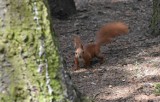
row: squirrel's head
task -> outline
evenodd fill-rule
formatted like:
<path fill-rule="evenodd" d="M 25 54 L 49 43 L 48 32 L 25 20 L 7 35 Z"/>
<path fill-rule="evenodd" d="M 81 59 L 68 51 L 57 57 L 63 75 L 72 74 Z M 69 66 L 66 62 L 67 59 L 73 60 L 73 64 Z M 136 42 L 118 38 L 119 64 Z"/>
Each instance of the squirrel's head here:
<path fill-rule="evenodd" d="M 83 46 L 82 46 L 78 48 L 77 48 L 75 52 L 75 56 L 76 58 L 80 58 L 80 60 L 83 56 L 84 52 Z"/>
<path fill-rule="evenodd" d="M 79 36 L 77 35 L 75 35 L 74 38 L 74 45 L 76 49 L 75 53 L 75 57 L 78 58 L 82 58 L 82 57 L 84 53 L 83 45 L 82 44 Z"/>

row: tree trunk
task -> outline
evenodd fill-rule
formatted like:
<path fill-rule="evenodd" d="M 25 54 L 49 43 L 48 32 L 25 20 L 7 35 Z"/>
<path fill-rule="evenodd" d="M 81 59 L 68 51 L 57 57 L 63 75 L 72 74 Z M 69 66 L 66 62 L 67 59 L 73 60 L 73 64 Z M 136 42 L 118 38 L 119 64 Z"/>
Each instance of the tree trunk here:
<path fill-rule="evenodd" d="M 52 27 L 50 23 L 50 17 L 48 14 L 48 5 L 47 1 L 41 0 L 0 0 L 0 60 L 0 102 L 85 102 L 89 100 L 82 96 L 73 86 L 69 75 L 64 69 L 60 55 L 58 51 L 56 38 L 52 31 Z"/>
<path fill-rule="evenodd" d="M 160 0 L 153 0 L 153 13 L 152 17 L 151 26 L 152 34 L 155 35 L 160 35 Z"/>
<path fill-rule="evenodd" d="M 52 16 L 60 19 L 64 19 L 73 14 L 76 13 L 76 9 L 75 5 L 74 0 L 48 0 L 49 4 L 49 5 L 51 9 Z"/>

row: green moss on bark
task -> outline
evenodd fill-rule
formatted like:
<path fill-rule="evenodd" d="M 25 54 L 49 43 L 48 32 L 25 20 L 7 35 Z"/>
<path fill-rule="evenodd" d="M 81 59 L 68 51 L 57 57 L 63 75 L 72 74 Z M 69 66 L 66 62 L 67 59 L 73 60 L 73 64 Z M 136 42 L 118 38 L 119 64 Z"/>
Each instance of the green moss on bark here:
<path fill-rule="evenodd" d="M 52 33 L 50 29 L 50 21 L 47 19 L 48 17 L 47 7 L 44 5 L 43 0 L 21 0 L 23 1 L 15 0 L 8 0 L 4 2 L 9 5 L 6 7 L 7 11 L 5 17 L 5 19 L 0 24 L 5 23 L 5 25 L 1 39 L 3 39 L 1 44 L 2 44 L 6 43 L 5 46 L 1 46 L 0 51 L 1 52 L 5 54 L 8 61 L 11 65 L 13 70 L 12 74 L 10 77 L 10 84 L 7 89 L 9 91 L 10 97 L 8 97 L 7 93 L 4 94 L 0 93 L 0 99 L 4 102 L 9 102 L 13 101 L 22 102 L 28 102 L 31 100 L 35 102 L 35 101 L 44 102 L 50 102 L 51 100 L 60 101 L 64 99 L 63 97 L 63 93 L 61 83 L 58 77 L 59 77 L 59 73 L 58 73 L 60 66 L 59 68 L 60 63 L 56 46 L 53 41 L 52 37 Z M 49 94 L 47 85 L 46 84 L 46 68 L 47 66 L 50 81 L 49 84 L 53 89 L 53 93 Z M 39 67 L 40 64 L 44 64 L 42 71 L 42 73 L 38 73 L 37 71 Z M 43 56 L 39 56 L 41 46 L 45 47 L 44 48 L 44 54 L 41 55 Z M 43 46 L 42 44 L 41 42 L 43 42 Z M 10 73 L 8 72 L 6 71 L 6 73 Z M 37 11 L 34 10 L 37 9 Z M 36 19 L 37 16 L 37 21 Z M 6 52 L 3 51 L 5 50 Z"/>
<path fill-rule="evenodd" d="M 155 35 L 159 35 L 160 33 L 160 1 L 158 0 L 153 0 L 153 13 L 152 17 L 151 26 L 152 34 Z"/>

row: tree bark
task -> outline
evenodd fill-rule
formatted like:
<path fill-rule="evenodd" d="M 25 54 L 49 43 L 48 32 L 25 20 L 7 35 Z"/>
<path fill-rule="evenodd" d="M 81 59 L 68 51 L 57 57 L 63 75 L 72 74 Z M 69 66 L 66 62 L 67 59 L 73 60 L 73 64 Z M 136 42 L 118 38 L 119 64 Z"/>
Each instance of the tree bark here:
<path fill-rule="evenodd" d="M 0 102 L 85 102 L 90 101 L 77 91 L 74 87 L 70 78 L 69 74 L 64 69 L 65 66 L 63 66 L 62 59 L 59 52 L 56 38 L 51 28 L 50 18 L 47 4 L 48 5 L 47 1 L 41 0 L 0 0 L 0 60 Z"/>
<path fill-rule="evenodd" d="M 153 12 L 151 24 L 152 35 L 160 35 L 160 0 L 153 0 Z"/>
<path fill-rule="evenodd" d="M 76 13 L 76 9 L 75 5 L 74 0 L 48 0 L 49 4 L 49 5 L 51 9 L 52 16 L 60 19 L 64 19 L 73 14 Z"/>

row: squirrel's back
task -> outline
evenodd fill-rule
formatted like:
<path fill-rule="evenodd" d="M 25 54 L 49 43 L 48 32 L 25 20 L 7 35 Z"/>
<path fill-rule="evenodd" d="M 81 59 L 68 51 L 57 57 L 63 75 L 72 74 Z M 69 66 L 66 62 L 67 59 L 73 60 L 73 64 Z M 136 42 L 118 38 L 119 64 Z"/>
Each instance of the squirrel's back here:
<path fill-rule="evenodd" d="M 96 39 L 97 43 L 102 44 L 110 42 L 112 38 L 116 37 L 117 36 L 124 35 L 122 34 L 127 34 L 129 30 L 128 31 L 128 27 L 125 23 L 121 22 L 111 22 L 113 23 L 104 24 L 106 25 L 102 26 L 97 34 L 97 38 Z"/>

